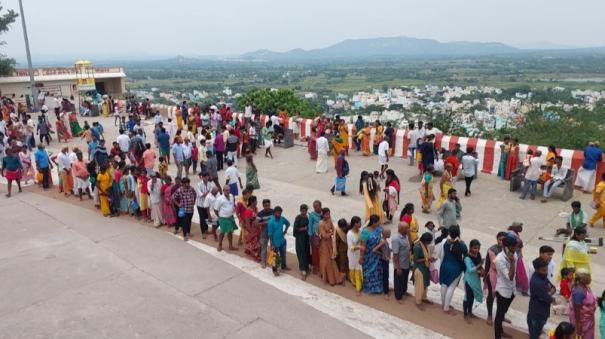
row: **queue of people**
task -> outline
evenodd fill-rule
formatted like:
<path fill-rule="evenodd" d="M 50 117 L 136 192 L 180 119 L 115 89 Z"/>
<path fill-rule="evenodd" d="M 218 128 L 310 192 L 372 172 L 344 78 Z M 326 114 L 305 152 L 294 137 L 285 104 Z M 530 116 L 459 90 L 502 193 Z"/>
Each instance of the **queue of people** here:
<path fill-rule="evenodd" d="M 414 302 L 422 312 L 428 303 L 427 290 L 431 283 L 440 285 L 442 310 L 447 314 L 453 314 L 451 303 L 456 288 L 462 280 L 465 293 L 463 312 L 466 321 L 472 324 L 474 304 L 486 301 L 489 324 L 493 324 L 495 338 L 508 337 L 503 327 L 508 309 L 517 291 L 530 296 L 527 321 L 531 339 L 539 337 L 546 322 L 556 289 L 552 261 L 553 248 L 540 249 L 539 257 L 531 261 L 534 273 L 527 275 L 521 237 L 523 225 L 515 222 L 497 235 L 497 242 L 482 256 L 479 240 L 463 241 L 459 218 L 463 209 L 454 186 L 460 166 L 466 182 L 465 196 L 471 196 L 470 185 L 476 175 L 477 155 L 471 147 L 463 154 L 459 148 L 442 155 L 445 164 L 440 176 L 437 226 L 430 220 L 421 231 L 411 202 L 403 205 L 394 235 L 383 226 L 395 219 L 400 205 L 401 182 L 388 162 L 394 148 L 392 128 L 376 124 L 377 143 L 375 149 L 379 159 L 380 171 L 361 171 L 359 190 L 365 201 L 365 215 L 334 221 L 330 209 L 319 201 L 301 205 L 293 224 L 285 217 L 283 209 L 268 199 L 259 200 L 253 191 L 260 189 L 254 157 L 258 144 L 265 144 L 265 156 L 272 157 L 270 146 L 280 141 L 280 131 L 271 120 L 262 128 L 254 114 L 243 121 L 232 117 L 228 110 L 195 106 L 191 110 L 185 101 L 177 110 L 176 123 L 155 114 L 153 136 L 148 137 L 141 125 L 142 119 L 137 110 L 140 105 L 131 105 L 128 121 L 120 118 L 120 134 L 107 150 L 102 124 L 85 125 L 81 134 L 87 142 L 87 156 L 78 148 L 63 147 L 58 154 L 49 154 L 41 141 L 33 154 L 29 154 L 25 136 L 2 137 L 3 152 L 2 173 L 9 181 L 9 197 L 13 181 L 20 187 L 20 180 L 36 180 L 42 188 L 49 189 L 53 186 L 51 170 L 56 167 L 59 179 L 57 185 L 60 194 L 92 199 L 104 216 L 131 215 L 159 227 L 166 225 L 183 234 L 185 242 L 190 238 L 193 216 L 197 211 L 202 238 L 212 237 L 217 243 L 217 250 L 221 251 L 226 237 L 229 251 L 244 247 L 244 253 L 263 267 L 270 266 L 275 276 L 289 269 L 285 234 L 292 226 L 300 278 L 306 280 L 310 274 L 317 274 L 328 285 L 351 283 L 357 294 L 375 294 L 390 298 L 389 275 L 393 274 L 395 300 L 413 299 L 407 292 L 410 276 L 414 286 Z M 594 312 L 597 300 L 590 289 L 590 261 L 585 226 L 594 224 L 602 215 L 597 214 L 605 203 L 605 175 L 593 193 L 597 215 L 590 222 L 575 201 L 565 233 L 572 236 L 566 247 L 560 273 L 567 288 L 559 287 L 560 294 L 568 294 L 570 324 L 586 339 L 595 333 Z M 330 121 L 319 119 L 312 128 L 320 136 L 309 142 L 310 158 L 316 157 L 316 172 L 324 173 L 332 151 L 337 180 L 331 192 L 337 191 L 338 179 L 347 177 L 350 170 L 345 158 L 348 152 L 348 129 L 342 120 Z M 418 137 L 411 163 L 418 162 L 421 177 L 420 190 L 422 212 L 429 213 L 434 202 L 435 160 L 441 155 L 435 149 L 433 127 L 428 125 L 424 136 Z M 369 156 L 368 124 L 364 124 L 359 133 L 360 151 Z M 246 163 L 245 186 L 237 165 L 243 156 Z M 174 179 L 167 174 L 171 162 L 177 168 Z M 278 116 L 274 123 L 283 129 L 285 119 Z M 191 184 L 190 175 L 199 175 L 200 182 Z M 224 180 L 222 184 L 217 173 L 224 169 Z M 239 229 L 240 239 L 235 239 L 234 232 Z M 555 156 L 553 167 L 561 165 Z M 495 317 L 491 310 L 496 302 Z"/>

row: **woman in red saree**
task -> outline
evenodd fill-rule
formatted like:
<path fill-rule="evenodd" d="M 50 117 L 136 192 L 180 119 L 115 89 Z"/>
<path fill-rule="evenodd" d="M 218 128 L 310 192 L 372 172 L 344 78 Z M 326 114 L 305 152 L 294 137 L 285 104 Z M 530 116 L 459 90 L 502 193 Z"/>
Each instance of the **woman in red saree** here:
<path fill-rule="evenodd" d="M 63 121 L 63 119 L 57 119 L 56 124 L 56 130 L 59 143 L 60 142 L 62 138 L 66 142 L 72 138 L 72 137 L 69 131 L 65 125 Z"/>
<path fill-rule="evenodd" d="M 256 222 L 257 208 L 257 200 L 256 196 L 251 196 L 248 201 L 248 206 L 242 213 L 242 226 L 245 230 L 246 235 L 244 241 L 245 254 L 247 255 L 257 262 L 261 262 L 260 250 L 261 252 L 260 237 L 261 230 L 260 225 Z"/>
<path fill-rule="evenodd" d="M 162 198 L 162 214 L 166 225 L 173 226 L 176 224 L 176 217 L 174 209 L 172 205 L 171 199 L 172 195 L 171 193 L 173 186 L 172 181 L 170 175 L 164 178 L 165 183 L 161 186 Z"/>
<path fill-rule="evenodd" d="M 316 128 L 312 128 L 311 133 L 308 140 L 308 151 L 310 155 L 310 160 L 317 160 L 318 153 L 317 152 L 317 146 L 316 141 L 317 139 Z"/>
<path fill-rule="evenodd" d="M 505 174 L 504 178 L 505 180 L 509 180 L 511 179 L 511 175 L 514 170 L 516 170 L 519 164 L 519 152 L 520 148 L 519 146 L 519 142 L 517 138 L 514 138 L 511 147 L 508 159 L 506 164 L 505 165 Z"/>

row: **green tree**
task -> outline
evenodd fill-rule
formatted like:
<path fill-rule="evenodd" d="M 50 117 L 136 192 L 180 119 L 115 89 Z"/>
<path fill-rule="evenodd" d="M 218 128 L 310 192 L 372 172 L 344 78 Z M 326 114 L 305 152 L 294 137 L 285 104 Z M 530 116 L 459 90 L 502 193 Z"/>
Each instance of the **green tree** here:
<path fill-rule="evenodd" d="M 10 9 L 3 13 L 3 8 L 0 4 L 0 34 L 7 32 L 9 30 L 9 26 L 15 21 L 18 15 L 14 10 Z M 5 76 L 10 74 L 14 70 L 14 66 L 16 63 L 15 59 L 9 58 L 4 54 L 0 54 L 0 76 Z M 7 43 L 4 41 L 0 41 L 0 46 Z"/>
<path fill-rule="evenodd" d="M 537 109 L 531 111 L 525 114 L 523 123 L 519 124 L 513 128 L 508 128 L 495 131 L 483 137 L 492 137 L 500 140 L 507 135 L 518 138 L 521 143 L 533 145 L 554 145 L 561 148 L 572 149 L 583 149 L 588 141 L 594 141 L 605 142 L 605 128 L 602 117 L 605 113 L 605 107 L 597 107 L 592 111 L 582 108 L 578 108 L 574 109 L 569 112 L 564 111 L 559 108 L 548 108 L 545 112 Z"/>
<path fill-rule="evenodd" d="M 271 115 L 283 110 L 290 115 L 297 111 L 303 117 L 313 117 L 321 113 L 323 110 L 319 104 L 306 100 L 294 93 L 291 89 L 283 88 L 275 90 L 264 88 L 253 88 L 241 96 L 236 99 L 237 110 L 242 110 L 245 106 L 250 105 L 261 110 L 265 114 Z"/>

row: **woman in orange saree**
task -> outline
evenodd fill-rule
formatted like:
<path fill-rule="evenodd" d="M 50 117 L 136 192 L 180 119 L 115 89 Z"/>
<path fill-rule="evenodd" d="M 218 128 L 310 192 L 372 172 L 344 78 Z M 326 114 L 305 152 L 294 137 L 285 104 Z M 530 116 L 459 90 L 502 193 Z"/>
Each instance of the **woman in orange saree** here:
<path fill-rule="evenodd" d="M 367 156 L 371 155 L 370 143 L 371 131 L 369 124 L 366 123 L 365 127 L 360 131 L 362 152 L 363 156 Z"/>
<path fill-rule="evenodd" d="M 519 152 L 520 148 L 519 146 L 519 142 L 517 138 L 514 138 L 510 147 L 510 152 L 508 157 L 507 162 L 505 165 L 505 174 L 504 179 L 506 180 L 510 180 L 511 178 L 511 173 L 515 170 L 516 170 L 519 164 Z"/>
<path fill-rule="evenodd" d="M 183 118 L 181 109 L 177 104 L 176 108 L 175 113 L 174 113 L 176 117 L 177 127 L 179 129 L 183 129 Z"/>
<path fill-rule="evenodd" d="M 345 151 L 345 155 L 348 156 L 349 142 L 349 138 L 348 125 L 343 121 L 345 120 L 341 120 L 339 126 L 339 133 L 340 137 L 342 140 L 342 146 Z"/>

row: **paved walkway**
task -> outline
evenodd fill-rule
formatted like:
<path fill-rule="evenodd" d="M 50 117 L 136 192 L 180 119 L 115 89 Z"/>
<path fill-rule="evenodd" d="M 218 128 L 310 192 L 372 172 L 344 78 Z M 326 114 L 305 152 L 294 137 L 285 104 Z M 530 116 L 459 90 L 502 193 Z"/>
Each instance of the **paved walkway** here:
<path fill-rule="evenodd" d="M 102 218 L 97 212 L 32 193 L 24 193 L 0 204 L 0 240 L 0 338 L 80 338 L 84 337 L 105 338 L 201 338 L 251 338 L 256 337 L 279 338 L 289 337 L 308 338 L 346 337 L 351 338 L 365 338 L 369 335 L 353 328 L 291 295 L 262 282 L 245 272 L 191 246 L 165 232 L 142 226 L 125 218 Z"/>
<path fill-rule="evenodd" d="M 105 275 L 97 272 L 94 268 L 102 268 L 106 265 L 94 264 L 83 264 L 89 257 L 100 259 L 95 254 L 97 250 L 88 250 L 88 246 L 84 246 L 86 254 L 72 255 L 73 250 L 66 251 L 66 259 L 82 264 L 76 271 L 81 274 L 80 280 L 72 278 L 72 271 L 64 271 L 70 273 L 57 276 L 56 282 L 49 282 L 57 288 L 76 286 L 80 288 L 88 283 L 98 283 L 99 278 L 120 280 L 139 278 L 141 272 L 132 268 L 132 262 L 141 267 L 139 261 L 146 264 L 142 269 L 148 274 L 151 266 L 164 274 L 157 274 L 176 286 L 190 287 L 193 293 L 201 293 L 196 284 L 207 286 L 223 282 L 218 276 L 237 280 L 245 278 L 238 276 L 234 278 L 231 274 L 231 270 L 238 272 L 237 266 L 221 268 L 220 261 L 213 261 L 214 253 L 207 259 L 199 259 L 200 253 L 196 254 L 197 259 L 181 260 L 186 257 L 180 254 L 181 249 L 174 239 L 159 241 L 156 237 L 157 231 L 132 229 L 130 222 L 121 218 L 104 219 L 97 213 L 77 220 L 83 220 L 82 225 L 72 226 L 69 220 L 80 217 L 80 212 L 70 212 L 81 210 L 70 205 L 54 205 L 53 198 L 42 204 L 45 213 L 53 212 L 60 222 L 34 213 L 29 213 L 24 202 L 39 204 L 35 195 L 25 193 L 14 199 L 0 202 L 0 211 L 18 211 L 16 215 L 7 216 L 2 213 L 2 221 L 11 221 L 22 216 L 26 220 L 50 220 L 51 224 L 65 229 L 66 223 L 72 228 L 72 232 L 49 230 L 50 225 L 38 226 L 31 226 L 33 231 L 26 234 L 10 229 L 0 231 L 1 253 L 0 269 L 4 272 L 8 262 L 15 262 L 15 266 L 22 267 L 19 263 L 19 244 L 26 244 L 24 248 L 55 246 L 46 248 L 49 256 L 58 256 L 51 248 L 62 249 L 65 243 L 80 242 L 74 240 L 73 230 L 77 229 L 87 238 L 100 242 L 101 249 L 115 251 L 108 256 L 114 259 L 115 254 L 127 260 L 126 266 L 131 268 L 126 273 L 115 274 L 112 269 Z M 334 170 L 322 175 L 314 173 L 314 163 L 308 160 L 308 155 L 305 148 L 299 145 L 289 149 L 274 148 L 275 159 L 271 160 L 258 155 L 255 159 L 259 172 L 261 189 L 255 193 L 260 199 L 271 198 L 274 204 L 284 207 L 286 217 L 293 221 L 299 205 L 303 202 L 309 204 L 316 199 L 323 201 L 326 206 L 331 208 L 334 219 L 344 218 L 349 219 L 354 215 L 363 215 L 363 200 L 357 191 L 359 171 L 379 169 L 376 157 L 362 157 L 352 152 L 349 158 L 352 176 L 348 183 L 349 197 L 332 196 L 328 190 L 334 180 Z M 541 236 L 552 236 L 555 229 L 564 226 L 565 220 L 558 215 L 569 210 L 569 202 L 564 203 L 555 199 L 545 205 L 537 201 L 519 201 L 517 194 L 508 192 L 508 184 L 490 175 L 481 174 L 475 183 L 472 198 L 462 198 L 463 209 L 461 222 L 463 239 L 469 241 L 474 238 L 479 239 L 483 246 L 482 253 L 495 241 L 494 237 L 497 232 L 504 229 L 513 221 L 524 221 L 525 227 L 522 237 L 525 243 L 526 264 L 530 265 L 531 259 L 537 256 L 539 246 L 547 243 L 537 238 Z M 0 305 L 0 317 L 5 318 L 10 311 L 5 311 L 2 307 L 9 308 L 14 313 L 16 309 L 35 305 L 45 298 L 35 298 L 38 292 L 46 296 L 45 287 L 40 289 L 33 283 L 18 283 L 17 288 L 23 287 L 28 293 L 8 293 L 7 302 Z M 402 183 L 401 202 L 413 202 L 418 207 L 421 202 L 417 191 L 419 183 L 407 181 L 416 174 L 416 170 L 405 163 L 403 159 L 396 158 L 391 161 L 391 166 L 400 178 Z M 525 314 L 529 298 L 518 295 L 509 313 L 515 327 L 521 329 L 525 328 Z M 604 256 L 600 253 L 592 257 L 594 267 L 593 283 L 594 289 L 598 294 L 605 286 Z M 339 323 L 343 330 L 362 335 L 346 325 L 353 326 L 366 335 L 377 336 L 363 327 L 344 321 Z M 110 119 L 104 120 L 107 141 L 114 140 L 116 132 L 112 126 Z M 574 200 L 580 200 L 589 212 L 588 204 L 590 196 L 575 191 Z M 262 286 L 257 280 L 264 281 L 249 270 L 253 265 L 242 268 L 254 278 L 245 275 L 248 280 Z M 430 220 L 437 220 L 434 212 L 428 215 L 417 213 L 421 225 Z M 457 289 L 453 305 L 459 310 L 463 292 L 462 288 Z M 430 296 L 434 301 L 439 301 L 438 286 L 431 286 Z M 601 227 L 589 230 L 592 236 L 604 236 L 605 232 Z M 560 246 L 556 243 L 548 243 L 557 250 L 554 260 L 558 263 L 560 259 Z M 479 315 L 485 314 L 485 306 L 480 304 L 475 311 Z M 179 317 L 171 318 L 172 322 L 165 322 L 170 329 L 172 323 L 179 324 Z M 222 303 L 218 301 L 211 305 L 220 313 Z M 70 142 L 70 146 L 78 145 L 83 148 L 83 141 Z M 198 265 L 198 260 L 205 262 L 212 262 L 216 265 Z M 320 306 L 305 304 L 312 309 L 322 311 Z M 564 317 L 551 317 L 552 325 Z M 242 174 L 245 168 L 244 160 L 240 160 L 240 167 Z M 289 250 L 293 253 L 293 241 L 289 237 Z M 240 294 L 238 300 L 248 300 L 248 295 Z M 218 299 L 225 298 L 225 305 L 231 301 L 227 295 Z M 415 319 L 402 317 L 420 323 L 425 319 Z M 464 183 L 457 183 L 457 188 L 462 191 Z M 232 263 L 236 259 L 218 258 Z M 442 324 L 436 324 L 424 327 L 437 328 Z M 192 325 L 188 322 L 179 327 L 185 328 Z M 57 151 L 58 145 L 53 144 L 51 150 Z M 139 244 L 137 236 L 143 237 L 144 241 Z M 158 297 L 167 298 L 163 290 Z M 267 323 L 276 326 L 268 320 L 262 320 L 263 324 Z M 21 241 L 13 244 L 16 235 Z M 203 243 L 196 249 L 204 251 Z M 125 305 L 121 312 L 133 306 Z M 445 331 L 438 330 L 438 332 L 456 336 Z M 165 311 L 151 312 L 166 315 Z M 0 325 L 0 333 L 4 333 L 1 327 L 6 325 Z M 155 329 L 153 333 L 164 333 Z M 379 304 L 373 308 L 382 309 Z M 69 215 L 65 216 L 65 211 L 70 211 Z M 61 314 L 69 313 L 62 309 Z M 286 294 L 292 287 L 285 289 Z M 298 297 L 298 301 L 307 299 Z M 11 327 L 20 322 L 15 321 Z M 242 267 L 238 267 L 240 275 Z M 320 318 L 327 317 L 323 313 Z M 53 208 L 45 206 L 58 206 Z"/>

